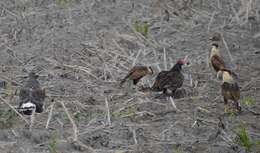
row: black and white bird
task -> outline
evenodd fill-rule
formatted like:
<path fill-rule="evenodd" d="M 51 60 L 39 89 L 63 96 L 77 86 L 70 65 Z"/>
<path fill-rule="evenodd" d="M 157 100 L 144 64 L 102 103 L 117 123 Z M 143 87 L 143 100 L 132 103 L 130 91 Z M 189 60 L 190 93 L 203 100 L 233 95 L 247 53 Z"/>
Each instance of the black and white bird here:
<path fill-rule="evenodd" d="M 25 115 L 31 115 L 33 112 L 34 110 L 36 113 L 40 113 L 43 112 L 43 105 L 45 97 L 45 90 L 40 87 L 40 84 L 38 80 L 37 81 L 38 76 L 34 72 L 30 72 L 29 75 L 28 79 L 24 86 L 20 89 L 19 98 L 19 102 L 18 111 L 21 113 Z"/>

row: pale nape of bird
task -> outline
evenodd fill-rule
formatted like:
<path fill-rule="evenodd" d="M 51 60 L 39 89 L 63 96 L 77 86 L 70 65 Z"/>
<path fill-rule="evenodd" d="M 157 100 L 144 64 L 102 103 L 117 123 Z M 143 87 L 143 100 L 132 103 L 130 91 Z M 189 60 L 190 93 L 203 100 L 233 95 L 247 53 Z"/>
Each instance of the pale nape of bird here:
<path fill-rule="evenodd" d="M 224 99 L 225 106 L 226 105 L 228 104 L 228 100 L 232 100 L 235 104 L 236 109 L 240 112 L 241 111 L 241 107 L 239 103 L 240 95 L 240 90 L 238 84 L 232 77 L 230 73 L 231 72 L 225 71 L 223 71 L 222 78 L 221 92 Z"/>
<path fill-rule="evenodd" d="M 229 72 L 229 73 L 233 79 L 237 80 L 238 79 L 238 75 L 233 71 L 225 68 L 217 72 L 217 79 L 220 80 L 224 80 L 222 79 L 223 75 L 223 72 Z"/>
<path fill-rule="evenodd" d="M 134 66 L 128 73 L 120 83 L 120 87 L 121 86 L 128 80 L 132 80 L 134 85 L 138 85 L 137 84 L 140 80 L 142 78 L 147 75 L 152 75 L 153 73 L 153 71 L 151 67 L 143 66 Z"/>
<path fill-rule="evenodd" d="M 214 43 L 213 42 L 211 51 L 210 55 L 210 59 L 209 61 L 212 66 L 216 72 L 221 71 L 219 70 L 225 69 L 226 66 L 225 65 L 224 61 L 221 56 L 220 53 L 218 44 Z"/>
<path fill-rule="evenodd" d="M 151 89 L 153 90 L 151 91 L 163 91 L 163 93 L 167 94 L 167 91 L 170 91 L 171 93 L 175 93 L 175 92 L 178 88 L 182 87 L 184 80 L 184 76 L 181 71 L 182 69 L 182 64 L 183 66 L 186 62 L 186 60 L 184 59 L 179 59 L 176 64 L 168 71 L 162 71 L 158 74 L 154 83 Z"/>
<path fill-rule="evenodd" d="M 19 102 L 18 111 L 23 114 L 27 115 L 31 115 L 33 111 L 34 109 L 36 113 L 40 113 L 43 112 L 43 104 L 45 97 L 45 90 L 43 89 L 41 89 L 39 81 L 37 80 L 38 76 L 34 72 L 30 72 L 29 75 L 29 77 L 27 81 L 24 86 L 20 89 L 19 98 Z"/>

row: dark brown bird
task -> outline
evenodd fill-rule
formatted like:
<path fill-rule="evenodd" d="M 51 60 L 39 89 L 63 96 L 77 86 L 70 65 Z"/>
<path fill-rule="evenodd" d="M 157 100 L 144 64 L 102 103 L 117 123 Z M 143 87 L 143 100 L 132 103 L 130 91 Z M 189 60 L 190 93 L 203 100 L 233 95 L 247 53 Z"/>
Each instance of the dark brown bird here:
<path fill-rule="evenodd" d="M 124 78 L 120 83 L 120 87 L 121 86 L 128 80 L 132 80 L 134 85 L 138 85 L 137 84 L 140 80 L 143 77 L 147 75 L 152 75 L 153 73 L 153 71 L 151 67 L 143 66 L 134 66 Z"/>
<path fill-rule="evenodd" d="M 223 59 L 221 58 L 218 44 L 214 43 L 213 42 L 212 47 L 210 55 L 210 59 L 209 61 L 212 66 L 216 72 L 221 71 L 219 70 L 225 69 L 225 64 Z"/>
<path fill-rule="evenodd" d="M 236 108 L 239 112 L 241 111 L 241 107 L 239 103 L 240 95 L 240 90 L 237 82 L 235 81 L 230 73 L 230 72 L 227 71 L 223 71 L 222 78 L 223 83 L 222 83 L 221 87 L 222 97 L 223 95 L 225 105 L 229 104 L 228 103 L 228 100 L 232 100 L 235 104 Z"/>
<path fill-rule="evenodd" d="M 183 59 L 179 59 L 176 64 L 168 71 L 162 71 L 158 74 L 154 83 L 152 87 L 152 91 L 163 91 L 163 93 L 167 94 L 168 89 L 169 90 L 173 93 L 179 88 L 183 85 L 184 79 L 184 77 L 182 73 L 181 74 L 182 66 L 187 62 Z"/>
<path fill-rule="evenodd" d="M 25 84 L 21 89 L 19 95 L 19 104 L 18 111 L 26 115 L 31 115 L 33 110 L 34 108 L 35 110 L 35 112 L 40 113 L 43 111 L 43 103 L 46 95 L 45 94 L 45 90 L 43 89 L 41 89 L 40 84 L 37 79 L 39 77 L 34 72 L 30 72 L 29 75 L 29 77 L 26 83 Z"/>

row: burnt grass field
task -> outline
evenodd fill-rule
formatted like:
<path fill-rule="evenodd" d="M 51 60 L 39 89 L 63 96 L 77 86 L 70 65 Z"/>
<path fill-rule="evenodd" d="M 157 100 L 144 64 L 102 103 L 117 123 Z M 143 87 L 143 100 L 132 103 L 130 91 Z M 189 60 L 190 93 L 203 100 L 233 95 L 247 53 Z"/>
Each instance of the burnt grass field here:
<path fill-rule="evenodd" d="M 116 0 L 0 0 L 0 77 L 1 93 L 0 102 L 0 153 L 160 153 L 260 153 L 260 16 L 260 0 L 254 0 Z M 238 115 L 229 110 L 224 111 L 224 104 L 220 91 L 221 80 L 217 80 L 215 72 L 208 64 L 208 57 L 212 42 L 208 39 L 216 32 L 221 33 L 222 39 L 219 44 L 222 55 L 228 65 L 238 76 L 238 81 L 241 91 L 241 97 L 242 113 Z M 29 71 L 34 71 L 40 75 L 39 80 L 47 95 L 44 112 L 36 115 L 32 123 L 28 116 L 20 116 L 12 110 L 17 107 L 19 91 L 26 80 Z M 174 99 L 176 109 L 170 99 L 157 93 L 139 89 L 151 86 L 157 74 L 162 70 L 170 69 L 178 59 L 188 55 L 190 65 L 183 67 L 185 81 L 182 90 L 186 94 L 181 94 Z M 127 88 L 127 83 L 123 88 L 119 88 L 119 83 L 133 65 L 144 65 L 151 66 L 156 71 L 154 75 L 143 78 L 136 89 Z"/>

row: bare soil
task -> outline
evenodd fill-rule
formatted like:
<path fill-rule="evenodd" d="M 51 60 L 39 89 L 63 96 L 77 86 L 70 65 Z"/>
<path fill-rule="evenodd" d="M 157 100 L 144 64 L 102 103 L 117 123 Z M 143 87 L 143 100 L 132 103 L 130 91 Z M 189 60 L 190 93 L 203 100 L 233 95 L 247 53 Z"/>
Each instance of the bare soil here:
<path fill-rule="evenodd" d="M 0 80 L 8 84 L 1 83 L 0 126 L 0 153 L 7 153 L 77 153 L 81 152 L 112 153 L 229 153 L 260 152 L 259 144 L 253 143 L 250 152 L 237 143 L 236 129 L 244 122 L 251 142 L 260 141 L 260 27 L 260 0 L 254 0 L 249 1 L 203 0 L 96 0 L 0 0 L 0 61 L 1 65 Z M 168 98 L 157 93 L 126 88 L 120 88 L 118 84 L 133 65 L 148 65 L 153 67 L 156 75 L 144 77 L 138 86 L 151 86 L 157 73 L 174 65 L 177 59 L 189 56 L 190 65 L 183 68 L 186 79 L 183 88 L 185 95 L 180 95 L 174 99 L 177 109 L 172 104 Z M 250 99 L 255 103 L 248 105 L 242 104 L 243 111 L 240 115 L 224 113 L 224 105 L 220 92 L 221 81 L 217 80 L 215 72 L 207 65 L 207 58 L 211 44 L 209 38 L 215 32 L 221 32 L 223 39 L 220 44 L 221 53 L 229 67 L 238 74 L 238 82 L 241 89 L 241 104 L 246 99 Z M 45 104 L 45 112 L 36 115 L 33 127 L 29 131 L 29 125 L 11 110 L 11 106 L 16 108 L 19 90 L 26 79 L 28 72 L 34 70 L 40 75 L 39 80 L 48 95 Z M 148 22 L 149 30 L 146 37 L 136 31 L 133 24 L 137 21 L 141 23 Z M 220 128 L 220 115 L 225 129 Z M 169 22 L 167 14 L 165 10 L 169 11 Z M 24 117 L 29 123 L 29 117 Z"/>

